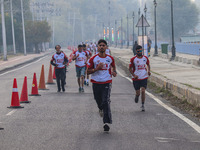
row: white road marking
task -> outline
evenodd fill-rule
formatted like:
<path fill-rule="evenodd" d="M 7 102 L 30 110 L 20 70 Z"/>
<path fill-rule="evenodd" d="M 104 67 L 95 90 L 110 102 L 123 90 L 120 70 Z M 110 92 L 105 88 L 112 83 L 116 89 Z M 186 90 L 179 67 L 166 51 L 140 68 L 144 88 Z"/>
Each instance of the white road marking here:
<path fill-rule="evenodd" d="M 168 143 L 169 141 L 157 140 L 158 142 L 163 143 Z"/>
<path fill-rule="evenodd" d="M 10 116 L 18 110 L 13 110 L 7 114 L 6 115 L 6 116 Z"/>
<path fill-rule="evenodd" d="M 200 126 L 199 126 L 195 123 L 189 119 L 173 109 L 167 105 L 165 104 L 155 96 L 150 93 L 146 91 L 147 96 L 148 95 L 159 104 L 172 113 L 178 117 L 193 128 L 195 130 L 199 133 L 200 133 Z M 124 76 L 119 70 L 117 70 L 118 74 L 123 77 L 127 79 L 131 82 L 132 82 L 132 79 L 129 78 Z"/>
<path fill-rule="evenodd" d="M 38 62 L 43 59 L 47 57 L 46 55 L 45 57 L 43 57 L 34 62 L 30 63 L 19 68 L 8 71 L 4 73 L 0 74 L 0 76 L 2 76 L 9 73 L 22 69 L 33 64 Z"/>
<path fill-rule="evenodd" d="M 160 140 L 167 140 L 176 141 L 180 139 L 171 138 L 159 137 L 155 137 L 155 139 Z"/>

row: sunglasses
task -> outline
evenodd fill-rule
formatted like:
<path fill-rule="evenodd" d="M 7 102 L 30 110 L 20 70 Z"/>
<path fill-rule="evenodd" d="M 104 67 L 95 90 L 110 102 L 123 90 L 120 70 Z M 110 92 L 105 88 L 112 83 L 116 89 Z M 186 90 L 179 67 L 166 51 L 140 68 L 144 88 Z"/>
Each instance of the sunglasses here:
<path fill-rule="evenodd" d="M 137 52 L 142 52 L 142 50 L 138 50 Z"/>

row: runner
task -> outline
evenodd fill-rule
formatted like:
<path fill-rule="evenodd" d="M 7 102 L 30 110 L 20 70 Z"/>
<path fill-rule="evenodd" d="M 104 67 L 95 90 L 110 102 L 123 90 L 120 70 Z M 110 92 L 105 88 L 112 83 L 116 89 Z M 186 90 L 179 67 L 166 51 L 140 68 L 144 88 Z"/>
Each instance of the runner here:
<path fill-rule="evenodd" d="M 132 57 L 130 61 L 129 70 L 132 76 L 133 83 L 136 93 L 135 99 L 135 103 L 138 103 L 140 94 L 140 90 L 141 88 L 141 92 L 142 108 L 141 106 L 142 111 L 145 111 L 144 102 L 145 104 L 145 91 L 147 87 L 147 82 L 148 76 L 150 76 L 151 75 L 150 70 L 150 63 L 148 57 L 142 55 L 142 48 L 139 44 L 136 48 L 136 56 Z M 148 67 L 148 72 L 147 70 Z"/>
<path fill-rule="evenodd" d="M 88 57 L 88 59 L 87 63 L 88 63 L 90 58 L 91 58 L 92 54 L 89 50 L 86 49 L 86 45 L 84 43 L 83 45 L 83 51 L 87 53 Z M 85 72 L 87 75 L 87 80 L 85 76 L 84 80 L 84 85 L 90 86 L 89 85 L 89 75 L 87 73 L 87 65 L 86 68 L 86 72 Z"/>
<path fill-rule="evenodd" d="M 104 131 L 110 131 L 110 128 L 108 124 L 112 124 L 112 119 L 110 105 L 110 97 L 112 82 L 112 76 L 116 77 L 117 75 L 114 58 L 112 56 L 104 54 L 107 46 L 107 42 L 105 40 L 101 39 L 100 41 L 99 39 L 98 46 L 99 54 L 94 56 L 89 60 L 88 69 L 87 73 L 89 74 L 93 74 L 91 76 L 91 81 L 93 84 L 93 89 L 94 99 L 95 99 L 99 109 L 99 113 L 102 118 L 103 116 L 103 120 L 104 126 L 103 125 Z M 113 71 L 111 73 L 111 67 Z"/>
<path fill-rule="evenodd" d="M 105 54 L 106 52 L 107 55 L 111 55 L 111 49 L 110 51 L 109 46 L 107 46 Z"/>
<path fill-rule="evenodd" d="M 85 65 L 86 67 L 86 63 L 88 59 L 88 56 L 86 52 L 83 52 L 82 47 L 82 45 L 78 45 L 78 51 L 75 51 L 73 54 L 73 58 L 71 59 L 75 60 L 76 70 L 78 80 L 77 78 L 77 80 L 79 87 L 79 92 L 84 92 L 84 80 L 86 68 Z"/>
<path fill-rule="evenodd" d="M 55 65 L 55 72 L 56 76 L 57 84 L 58 91 L 56 92 L 60 92 L 61 90 L 61 88 L 62 86 L 62 91 L 65 92 L 65 86 L 64 88 L 66 75 L 65 68 L 65 66 L 68 61 L 68 59 L 64 52 L 61 52 L 61 47 L 60 45 L 56 45 L 55 47 L 56 51 L 56 54 L 53 55 L 51 61 L 51 63 L 54 67 Z M 61 86 L 60 88 L 60 83 L 61 81 Z"/>

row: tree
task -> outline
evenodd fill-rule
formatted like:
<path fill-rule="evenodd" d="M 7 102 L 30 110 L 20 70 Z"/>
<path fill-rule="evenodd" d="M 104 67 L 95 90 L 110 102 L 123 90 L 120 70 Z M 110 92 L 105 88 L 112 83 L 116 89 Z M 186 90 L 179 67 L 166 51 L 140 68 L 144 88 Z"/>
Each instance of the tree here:
<path fill-rule="evenodd" d="M 174 25 L 175 37 L 177 41 L 180 37 L 181 36 L 187 33 L 191 30 L 195 28 L 195 27 L 198 23 L 198 20 L 199 12 L 195 4 L 193 3 L 189 0 L 175 0 L 173 1 L 174 7 Z M 157 13 L 157 18 L 158 34 L 164 39 L 170 39 L 171 35 L 171 4 L 170 0 L 161 0 L 158 2 Z"/>
<path fill-rule="evenodd" d="M 47 22 L 45 21 L 28 21 L 26 24 L 26 35 L 27 43 L 30 44 L 34 44 L 36 51 L 36 53 L 39 53 L 39 49 L 38 45 L 43 42 L 49 42 L 51 37 L 51 28 Z"/>

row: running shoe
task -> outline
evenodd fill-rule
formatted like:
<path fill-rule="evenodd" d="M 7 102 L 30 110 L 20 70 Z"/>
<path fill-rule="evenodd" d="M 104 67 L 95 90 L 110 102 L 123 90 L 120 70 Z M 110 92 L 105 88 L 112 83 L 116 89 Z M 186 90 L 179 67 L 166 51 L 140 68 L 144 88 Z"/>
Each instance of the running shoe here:
<path fill-rule="evenodd" d="M 110 128 L 106 122 L 103 127 L 105 129 L 103 130 L 107 132 L 111 129 Z"/>
<path fill-rule="evenodd" d="M 99 113 L 100 117 L 103 117 L 103 110 L 100 110 L 99 108 Z"/>
<path fill-rule="evenodd" d="M 141 106 L 141 111 L 145 112 L 143 111 L 145 111 L 145 107 L 143 106 Z"/>
<path fill-rule="evenodd" d="M 81 93 L 82 89 L 83 88 L 79 87 L 79 93 Z"/>
<path fill-rule="evenodd" d="M 135 96 L 135 103 L 138 103 L 139 99 L 139 96 Z"/>
<path fill-rule="evenodd" d="M 84 92 L 84 88 L 83 89 L 82 87 L 81 92 Z"/>

